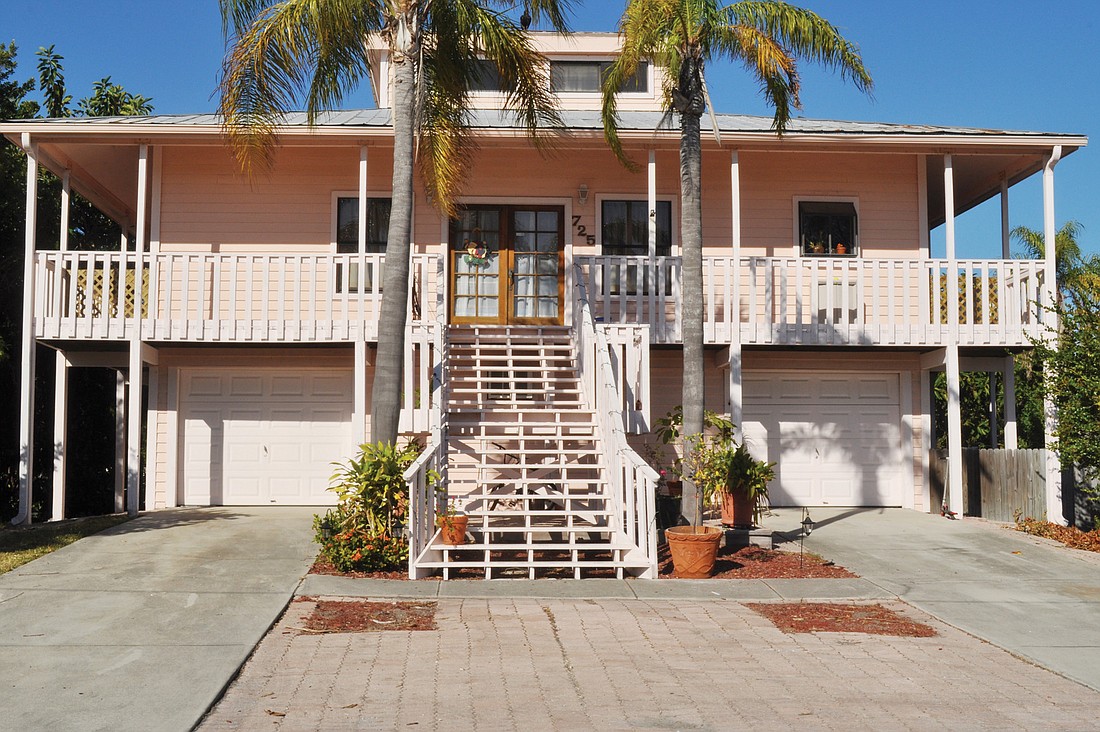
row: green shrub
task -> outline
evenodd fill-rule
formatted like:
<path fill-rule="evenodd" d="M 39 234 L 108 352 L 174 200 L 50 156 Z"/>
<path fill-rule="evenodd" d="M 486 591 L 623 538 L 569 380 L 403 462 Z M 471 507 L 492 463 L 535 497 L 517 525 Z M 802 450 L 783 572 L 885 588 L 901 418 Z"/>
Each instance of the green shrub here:
<path fill-rule="evenodd" d="M 409 498 L 407 485 L 402 477 L 403 472 L 415 461 L 421 450 L 418 444 L 411 442 L 401 447 L 386 443 L 361 445 L 358 456 L 337 464 L 329 486 L 339 497 L 339 504 L 322 516 L 314 517 L 315 540 L 321 547 L 322 554 L 340 571 L 390 571 L 402 568 L 408 559 L 408 542 L 404 531 L 407 520 Z"/>

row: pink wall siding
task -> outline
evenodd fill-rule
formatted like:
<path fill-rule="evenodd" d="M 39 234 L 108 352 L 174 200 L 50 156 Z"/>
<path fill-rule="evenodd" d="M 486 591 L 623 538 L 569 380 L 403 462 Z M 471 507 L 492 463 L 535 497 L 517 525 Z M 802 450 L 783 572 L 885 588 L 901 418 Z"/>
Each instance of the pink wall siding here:
<path fill-rule="evenodd" d="M 162 169 L 160 233 L 161 251 L 326 252 L 331 246 L 333 191 L 358 191 L 359 147 L 327 148 L 286 148 L 279 153 L 273 170 L 257 174 L 252 181 L 240 173 L 229 152 L 222 148 L 177 147 L 164 149 Z M 389 191 L 392 177 L 391 152 L 387 149 L 368 154 L 368 191 Z"/>
<path fill-rule="evenodd" d="M 916 160 L 912 155 L 771 153 L 744 153 L 740 156 L 742 199 L 742 245 L 745 252 L 770 256 L 794 256 L 795 197 L 852 197 L 858 199 L 861 255 L 865 257 L 915 258 L 919 252 L 918 180 Z M 728 202 L 720 202 L 719 211 L 703 211 L 708 222 L 725 211 L 728 222 Z M 722 175 L 728 178 L 728 161 L 718 170 L 708 169 L 708 177 Z"/>

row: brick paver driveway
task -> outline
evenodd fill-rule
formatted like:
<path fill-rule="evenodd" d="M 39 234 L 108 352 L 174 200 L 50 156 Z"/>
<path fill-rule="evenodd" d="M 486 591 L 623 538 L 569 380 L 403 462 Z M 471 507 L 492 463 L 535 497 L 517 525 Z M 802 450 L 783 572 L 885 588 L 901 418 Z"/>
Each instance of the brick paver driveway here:
<path fill-rule="evenodd" d="M 437 631 L 318 635 L 298 631 L 313 603 L 295 601 L 199 729 L 359 730 L 372 729 L 430 730 L 733 729 L 927 730 L 1004 729 L 1092 729 L 1100 715 L 1100 694 L 945 625 L 899 602 L 885 603 L 936 628 L 936 638 L 904 638 L 834 633 L 787 635 L 744 605 L 724 600 L 658 601 L 631 600 L 441 599 Z"/>

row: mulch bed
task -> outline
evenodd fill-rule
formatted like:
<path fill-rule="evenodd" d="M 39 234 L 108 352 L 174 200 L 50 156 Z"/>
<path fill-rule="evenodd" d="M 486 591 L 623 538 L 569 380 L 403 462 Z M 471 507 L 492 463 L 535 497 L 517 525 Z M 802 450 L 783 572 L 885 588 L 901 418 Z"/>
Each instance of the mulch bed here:
<path fill-rule="evenodd" d="M 712 579 L 794 579 L 817 578 L 856 578 L 855 574 L 815 554 L 807 552 L 801 556 L 797 553 L 750 546 L 735 549 L 725 548 L 720 550 Z M 309 573 L 360 578 L 408 580 L 407 571 L 352 572 L 342 573 L 323 557 L 318 557 Z M 661 545 L 659 549 L 659 577 L 663 579 L 676 579 L 667 545 Z M 539 578 L 573 578 L 573 569 L 538 568 Z M 453 569 L 450 576 L 455 579 L 484 579 L 484 569 Z M 583 575 L 587 578 L 613 578 L 616 570 L 609 568 L 586 568 Z M 527 577 L 527 570 L 523 569 L 496 575 L 500 577 Z M 518 560 L 526 559 L 526 552 L 510 552 Z M 536 552 L 536 559 L 548 559 L 544 552 Z M 503 558 L 505 552 L 493 552 L 494 558 Z"/>
<path fill-rule="evenodd" d="M 436 630 L 435 620 L 436 602 L 430 602 L 347 600 L 325 600 L 301 596 L 295 601 L 308 601 L 317 603 L 302 628 L 293 628 L 299 632 L 322 633 L 377 632 L 382 631 L 415 631 Z"/>
<path fill-rule="evenodd" d="M 937 635 L 936 631 L 930 626 L 917 622 L 881 605 L 818 603 L 745 603 L 746 606 L 770 620 L 782 631 L 788 633 L 837 632 L 909 637 L 931 637 Z"/>
<path fill-rule="evenodd" d="M 1055 540 L 1070 548 L 1094 552 L 1100 552 L 1100 529 L 1086 532 L 1071 526 L 1065 526 L 1028 517 L 1017 519 L 1013 528 L 1019 531 L 1032 535 Z"/>
<path fill-rule="evenodd" d="M 815 578 L 854 578 L 858 576 L 843 567 L 834 564 L 813 553 L 805 553 L 800 557 L 798 553 L 749 546 L 738 548 L 720 548 L 712 579 L 792 579 Z M 659 577 L 663 579 L 676 578 L 667 544 L 659 547 Z"/>
<path fill-rule="evenodd" d="M 341 572 L 328 560 L 319 555 L 309 570 L 310 574 L 328 575 L 358 578 L 402 580 L 409 580 L 407 570 L 364 572 L 355 571 L 347 572 Z"/>

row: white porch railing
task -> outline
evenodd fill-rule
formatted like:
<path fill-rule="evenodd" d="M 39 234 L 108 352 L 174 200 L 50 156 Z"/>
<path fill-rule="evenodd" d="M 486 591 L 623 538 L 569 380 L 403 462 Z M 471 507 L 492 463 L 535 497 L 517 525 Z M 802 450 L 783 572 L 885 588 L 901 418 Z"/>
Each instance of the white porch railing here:
<path fill-rule="evenodd" d="M 602 331 L 596 328 L 587 297 L 584 278 L 578 270 L 574 279 L 575 295 L 573 299 L 572 326 L 578 354 L 578 368 L 582 385 L 589 403 L 594 408 L 607 459 L 607 474 L 614 519 L 627 541 L 637 547 L 634 554 L 648 560 L 649 568 L 638 576 L 654 580 L 657 575 L 657 540 L 655 498 L 656 483 L 659 479 L 658 473 L 640 457 L 627 442 L 622 411 L 622 397 L 618 390 L 607 341 Z"/>
<path fill-rule="evenodd" d="M 167 341 L 293 342 L 375 340 L 381 297 L 382 254 L 233 254 L 40 251 L 35 254 L 35 329 L 38 339 L 119 339 L 132 337 L 137 328 L 141 339 Z M 440 257 L 418 253 L 412 260 L 410 305 L 414 321 L 438 321 L 447 285 Z"/>
<path fill-rule="evenodd" d="M 425 434 L 438 426 L 442 413 L 442 386 L 445 376 L 443 367 L 444 325 L 440 323 L 413 322 L 407 327 L 405 355 L 403 366 L 401 404 L 399 430 L 403 433 Z"/>
<path fill-rule="evenodd" d="M 936 345 L 946 343 L 950 329 L 956 328 L 959 345 L 993 345 L 1024 346 L 1043 332 L 1042 297 L 1044 282 L 1041 262 L 1032 260 L 910 260 L 822 258 L 727 257 L 704 257 L 704 335 L 708 343 L 730 343 L 738 328 L 742 344 L 787 345 Z M 588 256 L 575 258 L 589 281 L 594 316 L 605 323 L 650 323 L 653 343 L 680 342 L 679 309 L 681 282 L 679 257 L 638 257 Z M 947 307 L 949 277 L 959 280 L 958 307 Z"/>
<path fill-rule="evenodd" d="M 432 429 L 428 444 L 412 465 L 404 472 L 403 477 L 409 488 L 409 555 L 408 566 L 410 579 L 419 579 L 431 573 L 432 569 L 417 569 L 416 561 L 429 546 L 435 531 L 435 517 L 437 513 L 437 494 L 433 480 L 446 481 L 447 451 L 444 425 L 438 425 Z"/>

